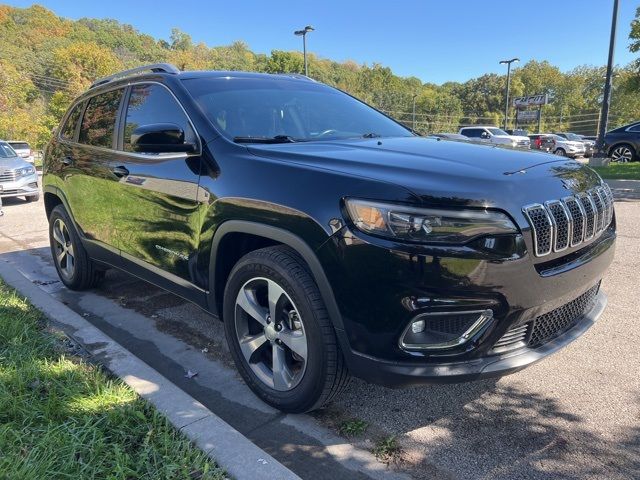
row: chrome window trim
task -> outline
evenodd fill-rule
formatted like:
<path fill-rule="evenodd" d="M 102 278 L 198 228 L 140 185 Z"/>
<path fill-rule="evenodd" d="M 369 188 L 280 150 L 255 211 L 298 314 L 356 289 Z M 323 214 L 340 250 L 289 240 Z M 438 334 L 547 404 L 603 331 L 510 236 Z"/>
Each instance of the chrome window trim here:
<path fill-rule="evenodd" d="M 553 238 L 553 252 L 561 252 L 569 248 L 571 242 L 572 236 L 572 222 L 569 214 L 560 200 L 552 200 L 544 202 L 545 207 L 550 218 L 553 224 L 553 229 L 554 233 Z M 556 220 L 551 208 L 554 205 L 558 205 L 561 207 L 566 220 L 567 220 L 567 235 L 568 235 L 565 248 L 557 249 L 558 237 L 558 228 Z"/>
<path fill-rule="evenodd" d="M 533 234 L 534 250 L 534 254 L 538 257 L 546 256 L 552 252 L 555 237 L 554 232 L 554 224 L 550 217 L 548 212 L 544 205 L 537 203 L 529 204 L 522 208 L 523 213 L 526 217 L 531 227 L 531 230 Z M 542 253 L 539 251 L 537 234 L 536 229 L 534 223 L 529 214 L 529 210 L 533 210 L 534 209 L 541 209 L 545 214 L 548 224 L 550 228 L 550 240 L 549 251 Z"/>
<path fill-rule="evenodd" d="M 165 84 L 151 80 L 138 80 L 103 89 L 90 95 L 83 96 L 75 101 L 65 117 L 65 122 L 67 117 L 78 103 L 87 102 L 87 106 L 91 98 L 118 89 L 126 89 L 137 85 L 154 84 L 162 86 L 169 92 L 180 107 L 185 115 L 194 132 L 198 146 L 197 152 L 185 153 L 162 153 L 158 154 L 154 153 L 141 153 L 95 146 L 69 140 L 62 138 L 58 130 L 55 138 L 60 142 L 73 146 L 87 147 L 98 151 L 111 152 L 115 152 L 119 154 L 124 154 L 143 159 L 166 159 L 181 158 L 186 155 L 191 156 L 195 156 L 202 155 L 202 143 L 198 132 L 191 118 L 181 103 L 172 91 Z M 124 116 L 126 124 L 126 109 L 129 105 L 124 105 Z M 82 117 L 85 115 L 83 111 Z"/>
<path fill-rule="evenodd" d="M 486 324 L 493 319 L 493 310 L 489 309 L 481 310 L 454 311 L 442 312 L 433 312 L 420 314 L 410 320 L 400 336 L 398 344 L 402 350 L 445 350 L 463 345 L 479 333 Z M 411 327 L 413 323 L 427 317 L 461 315 L 466 315 L 469 314 L 479 314 L 478 319 L 464 332 L 458 337 L 450 341 L 437 344 L 415 344 L 405 343 L 404 339 Z"/>

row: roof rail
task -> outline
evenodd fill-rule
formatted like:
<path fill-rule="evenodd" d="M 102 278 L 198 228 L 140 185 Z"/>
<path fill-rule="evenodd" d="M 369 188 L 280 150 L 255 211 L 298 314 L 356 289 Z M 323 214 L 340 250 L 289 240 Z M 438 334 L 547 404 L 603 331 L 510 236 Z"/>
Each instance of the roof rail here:
<path fill-rule="evenodd" d="M 154 64 L 146 65 L 127 70 L 122 71 L 109 76 L 102 77 L 93 82 L 90 89 L 110 82 L 119 79 L 125 78 L 129 76 L 132 76 L 146 72 L 158 72 L 175 74 L 179 74 L 180 70 L 174 65 L 167 63 Z"/>
<path fill-rule="evenodd" d="M 276 75 L 282 76 L 286 76 L 297 79 L 310 81 L 315 82 L 317 82 L 313 79 L 303 74 L 291 73 L 276 73 Z"/>

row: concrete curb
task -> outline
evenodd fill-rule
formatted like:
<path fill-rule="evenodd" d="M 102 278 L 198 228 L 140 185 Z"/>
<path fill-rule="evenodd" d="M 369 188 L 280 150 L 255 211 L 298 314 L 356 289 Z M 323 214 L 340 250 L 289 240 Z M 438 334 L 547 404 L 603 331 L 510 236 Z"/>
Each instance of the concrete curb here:
<path fill-rule="evenodd" d="M 94 357 L 111 372 L 120 378 L 167 417 L 169 421 L 232 476 L 239 480 L 252 479 L 296 480 L 300 478 L 221 419 L 199 402 L 172 383 L 79 315 L 29 281 L 6 261 L 0 261 L 0 276 L 9 285 L 26 297 L 51 320 L 60 325 L 69 336 L 88 349 Z"/>

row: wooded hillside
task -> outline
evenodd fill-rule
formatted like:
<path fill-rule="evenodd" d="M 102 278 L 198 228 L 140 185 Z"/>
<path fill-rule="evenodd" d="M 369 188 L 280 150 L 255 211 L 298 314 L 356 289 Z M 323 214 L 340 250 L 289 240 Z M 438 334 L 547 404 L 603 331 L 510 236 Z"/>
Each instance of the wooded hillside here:
<path fill-rule="evenodd" d="M 254 54 L 242 40 L 226 46 L 210 47 L 201 43 L 195 44 L 187 33 L 174 29 L 168 40 L 158 40 L 118 21 L 83 18 L 77 21 L 66 20 L 39 5 L 24 9 L 0 5 L 0 139 L 28 139 L 37 149 L 44 145 L 71 100 L 88 87 L 95 78 L 146 63 L 169 62 L 183 69 L 249 70 L 263 72 L 300 72 L 304 69 L 301 52 L 272 51 L 270 55 Z M 392 70 L 379 64 L 364 65 L 349 61 L 340 63 L 309 54 L 309 72 L 311 77 L 343 89 L 410 125 L 414 95 L 416 103 L 416 129 L 422 132 L 456 131 L 460 125 L 479 123 L 502 125 L 506 75 L 487 74 L 462 83 L 450 82 L 440 85 L 425 83 L 416 78 L 403 78 L 393 74 Z M 512 95 L 548 93 L 554 101 L 544 108 L 542 130 L 563 130 L 595 134 L 605 67 L 584 65 L 566 73 L 545 61 L 531 61 L 514 71 L 511 86 Z M 616 69 L 611 112 L 611 126 L 640 118 L 640 65 L 636 63 Z M 630 49 L 640 50 L 640 30 L 637 19 L 632 26 Z M 429 61 L 427 57 L 415 61 Z"/>

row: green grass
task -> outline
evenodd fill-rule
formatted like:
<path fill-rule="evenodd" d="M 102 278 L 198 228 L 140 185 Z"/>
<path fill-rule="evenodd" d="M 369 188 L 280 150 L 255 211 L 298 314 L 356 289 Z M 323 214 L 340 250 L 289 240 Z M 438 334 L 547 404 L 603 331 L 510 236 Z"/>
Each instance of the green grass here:
<path fill-rule="evenodd" d="M 0 478 L 18 479 L 223 479 L 226 475 L 211 460 L 170 425 L 167 420 L 121 381 L 112 378 L 99 368 L 67 353 L 59 336 L 49 332 L 42 314 L 0 281 Z"/>
<path fill-rule="evenodd" d="M 618 163 L 611 162 L 608 166 L 602 167 L 593 167 L 600 175 L 603 179 L 621 179 L 640 180 L 640 162 Z"/>
<path fill-rule="evenodd" d="M 395 436 L 391 436 L 386 438 L 380 439 L 377 443 L 373 451 L 374 455 L 381 461 L 388 464 L 392 462 L 397 461 L 402 453 L 402 450 Z"/>
<path fill-rule="evenodd" d="M 362 435 L 366 430 L 368 426 L 368 423 L 362 420 L 356 419 L 351 419 L 341 423 L 338 429 L 340 434 L 349 437 L 354 437 Z"/>

